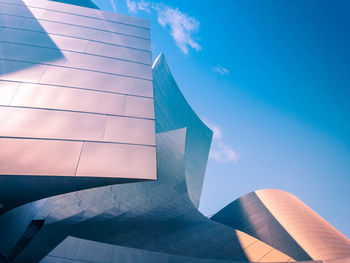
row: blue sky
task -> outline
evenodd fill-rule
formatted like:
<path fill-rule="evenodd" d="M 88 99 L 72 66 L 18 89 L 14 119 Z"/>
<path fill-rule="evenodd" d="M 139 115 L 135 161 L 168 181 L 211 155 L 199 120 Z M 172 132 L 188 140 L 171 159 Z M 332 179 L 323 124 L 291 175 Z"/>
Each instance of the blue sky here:
<path fill-rule="evenodd" d="M 93 0 L 102 9 L 147 18 L 152 22 L 152 50 L 154 59 L 162 50 L 166 56 L 174 76 L 183 93 L 195 111 L 215 132 L 211 154 L 203 189 L 200 210 L 207 215 L 213 214 L 224 206 L 245 193 L 264 188 L 277 188 L 290 192 L 298 197 L 343 233 L 350 237 L 350 106 L 350 1 L 329 1 L 316 0 L 270 1 L 228 0 L 224 1 L 180 0 L 147 1 L 143 0 Z"/>

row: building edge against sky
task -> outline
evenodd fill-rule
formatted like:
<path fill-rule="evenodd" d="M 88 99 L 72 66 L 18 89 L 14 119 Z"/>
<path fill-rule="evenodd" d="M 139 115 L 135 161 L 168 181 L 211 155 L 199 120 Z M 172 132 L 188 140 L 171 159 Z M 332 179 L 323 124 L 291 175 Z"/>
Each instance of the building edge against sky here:
<path fill-rule="evenodd" d="M 0 154 L 1 206 L 0 225 L 0 254 L 4 262 L 58 262 L 64 258 L 70 262 L 177 262 L 281 262 L 301 261 L 350 262 L 350 241 L 293 195 L 277 190 L 260 190 L 241 197 L 209 219 L 197 211 L 213 132 L 195 114 L 178 88 L 163 54 L 157 58 L 152 68 L 149 26 L 147 21 L 93 9 L 42 0 L 0 0 L 1 14 L 0 47 L 1 51 L 0 121 L 4 124 L 0 128 L 1 143 Z"/>

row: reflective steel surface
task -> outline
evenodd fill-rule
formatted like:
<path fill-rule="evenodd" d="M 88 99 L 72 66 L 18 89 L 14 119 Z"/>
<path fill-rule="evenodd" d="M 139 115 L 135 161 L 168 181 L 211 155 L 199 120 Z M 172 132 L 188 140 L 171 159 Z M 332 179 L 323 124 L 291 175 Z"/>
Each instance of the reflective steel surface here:
<path fill-rule="evenodd" d="M 209 263 L 280 262 L 350 263 L 350 241 L 296 197 L 283 191 L 268 189 L 253 192 L 239 198 L 210 218 L 197 211 L 213 132 L 196 115 L 178 88 L 163 54 L 159 56 L 151 68 L 150 24 L 146 20 L 99 11 L 90 0 L 80 4 L 81 0 L 0 0 L 0 262 L 89 263 L 125 262 L 130 263 L 164 262 L 169 263 L 205 262 Z M 33 230 L 34 222 L 42 222 Z M 68 2 L 76 5 L 59 3 Z"/>
<path fill-rule="evenodd" d="M 143 179 L 152 180 L 156 179 L 155 131 L 149 21 L 141 19 L 103 12 L 99 10 L 44 0 L 0 0 L 0 131 L 0 214 L 18 205 L 44 197 L 36 176 L 51 176 L 51 180 L 57 183 L 56 190 L 54 184 L 44 190 L 47 195 L 63 193 L 66 184 L 67 191 L 78 190 L 76 186 L 67 185 L 67 177 L 80 177 L 97 178 L 95 186 L 123 182 L 119 179 Z M 16 183 L 22 187 L 16 201 L 12 192 L 16 187 Z M 31 191 L 30 184 L 34 184 L 38 187 L 35 191 Z M 87 184 L 81 183 L 81 189 L 85 189 Z M 11 202 L 5 198 L 11 194 Z M 89 188 L 95 184 L 89 182 Z"/>

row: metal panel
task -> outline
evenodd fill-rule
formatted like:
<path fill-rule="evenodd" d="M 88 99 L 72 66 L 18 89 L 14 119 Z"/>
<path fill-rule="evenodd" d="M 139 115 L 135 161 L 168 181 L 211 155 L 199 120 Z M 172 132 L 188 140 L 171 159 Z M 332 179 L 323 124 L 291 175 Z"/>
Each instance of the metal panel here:
<path fill-rule="evenodd" d="M 84 52 L 86 47 L 88 43 L 88 40 L 86 40 L 74 38 L 64 36 L 54 35 L 49 35 L 49 36 L 53 42 L 57 45 L 57 47 L 61 49 L 73 51 Z"/>
<path fill-rule="evenodd" d="M 12 26 L 17 27 L 21 25 L 23 23 L 24 19 L 25 18 L 19 17 L 17 17 L 4 14 L 0 14 L 0 26 Z"/>
<path fill-rule="evenodd" d="M 10 137 L 48 138 L 59 139 L 92 140 L 102 140 L 105 125 L 107 116 L 103 115 L 59 111 L 8 107 L 2 106 L 0 109 L 0 132 L 1 136 Z"/>
<path fill-rule="evenodd" d="M 54 1 L 36 0 L 22 0 L 24 5 L 25 4 L 28 7 L 36 7 L 46 9 L 51 9 L 57 11 L 67 11 L 71 9 L 72 5 L 66 5 L 68 4 L 63 5 L 62 3 Z M 86 7 L 85 9 L 87 9 Z"/>
<path fill-rule="evenodd" d="M 39 18 L 44 12 L 45 14 L 45 10 L 36 8 L 32 8 L 30 11 L 26 6 L 9 4 L 0 2 L 0 7 L 1 13 L 4 13 L 19 16 L 26 17 L 30 17 L 30 18 L 34 16 L 37 18 Z"/>
<path fill-rule="evenodd" d="M 111 21 L 137 26 L 149 29 L 150 28 L 150 24 L 149 20 L 140 18 L 138 17 L 129 16 L 121 14 L 117 14 L 114 12 L 103 12 L 102 14 L 104 19 Z"/>
<path fill-rule="evenodd" d="M 79 26 L 49 21 L 28 19 L 22 20 L 24 24 L 20 24 L 22 29 L 33 30 L 42 32 L 46 32 L 52 34 L 57 34 L 85 39 L 98 41 L 100 40 L 103 42 L 129 47 L 136 48 L 149 51 L 151 50 L 150 41 L 148 40 L 125 35 L 122 35 L 110 32 L 102 31 L 94 29 L 81 27 Z"/>
<path fill-rule="evenodd" d="M 57 1 L 53 1 L 37 0 L 22 0 L 24 5 L 31 8 L 36 7 L 44 9 L 49 9 L 57 11 L 61 11 L 70 10 L 70 9 L 72 5 L 66 5 L 68 4 L 63 5 L 63 4 Z"/>
<path fill-rule="evenodd" d="M 151 51 L 151 44 L 149 40 L 143 39 L 122 35 L 115 34 L 115 33 L 100 31 L 101 33 L 101 41 L 103 42 L 125 46 Z"/>
<path fill-rule="evenodd" d="M 83 70 L 59 67 L 49 66 L 45 73 L 40 82 L 44 84 L 49 84 L 76 87 L 87 89 L 106 91 L 136 95 L 152 97 L 153 95 L 153 88 L 152 81 L 137 79 L 129 77 L 118 76 L 114 75 L 96 72 L 89 72 Z"/>
<path fill-rule="evenodd" d="M 0 36 L 0 41 L 5 41 L 15 43 L 26 44 L 35 45 L 54 48 L 57 46 L 48 38 L 46 33 L 42 32 L 36 32 L 23 30 L 12 28 L 4 28 L 1 33 Z"/>
<path fill-rule="evenodd" d="M 8 105 L 11 101 L 15 94 L 18 88 L 21 84 L 20 82 L 14 82 L 0 81 L 0 105 Z"/>
<path fill-rule="evenodd" d="M 63 5 L 62 3 L 70 3 L 67 1 L 60 1 L 62 2 L 56 1 L 34 0 L 23 0 L 24 3 L 29 7 L 35 7 L 44 8 L 50 10 L 63 12 L 80 15 L 86 16 L 97 17 L 101 17 L 102 15 L 100 10 L 83 6 L 73 5 L 75 4 L 71 1 L 73 4 L 67 4 Z M 78 2 L 75 1 L 75 3 L 78 3 Z"/>
<path fill-rule="evenodd" d="M 161 54 L 156 60 L 153 65 L 154 86 L 154 90 L 156 125 L 156 133 L 167 131 L 181 127 L 188 127 L 187 133 L 185 161 L 187 181 L 186 180 L 189 195 L 194 205 L 198 208 L 206 167 L 212 136 L 212 131 L 201 121 L 185 99 L 178 87 L 172 75 L 169 67 L 163 54 Z"/>
<path fill-rule="evenodd" d="M 56 35 L 49 35 L 43 32 L 36 32 L 19 29 L 11 28 L 4 28 L 0 35 L 0 41 L 5 41 L 15 43 L 33 45 L 52 48 L 58 48 L 73 51 L 83 52 L 88 42 L 89 41 L 85 40 L 74 38 Z"/>
<path fill-rule="evenodd" d="M 17 81 L 30 82 L 38 82 L 42 76 L 48 66 L 47 65 L 43 65 L 25 62 L 15 61 L 4 60 L 0 59 L 0 79 Z"/>
<path fill-rule="evenodd" d="M 98 19 L 81 16 L 79 16 L 72 14 L 57 12 L 48 10 L 40 15 L 40 19 L 48 20 L 62 23 L 66 23 L 71 24 L 98 29 L 101 30 L 119 33 L 130 35 L 143 38 L 150 39 L 150 31 L 147 29 L 111 22 Z"/>
<path fill-rule="evenodd" d="M 22 5 L 23 1 L 27 6 L 43 8 L 56 11 L 63 11 L 69 13 L 78 15 L 94 17 L 106 20 L 127 24 L 148 28 L 149 28 L 149 24 L 148 20 L 143 19 L 114 13 L 110 12 L 103 12 L 99 10 L 88 8 L 86 8 L 74 5 L 67 6 L 67 5 L 63 6 L 62 4 L 55 2 L 51 1 L 37 0 L 23 0 Z M 8 2 L 13 0 L 5 0 Z"/>
<path fill-rule="evenodd" d="M 151 60 L 151 53 L 146 51 L 142 51 L 134 49 L 127 48 L 103 43 L 95 42 L 89 42 L 86 48 L 85 52 L 87 53 L 117 58 L 143 63 L 151 65 L 152 61 Z"/>
<path fill-rule="evenodd" d="M 101 143 L 85 142 L 83 148 L 76 175 L 79 176 L 113 177 L 132 178 L 145 178 L 145 174 L 150 179 L 156 179 L 156 166 L 155 147 L 149 146 L 143 146 L 107 143 Z M 95 162 L 97 158 L 99 161 Z"/>
<path fill-rule="evenodd" d="M 340 257 L 350 257 L 350 240 L 346 237 L 300 200 L 292 194 L 280 190 L 270 189 L 256 191 L 256 194 L 260 199 L 267 209 L 276 219 L 281 225 L 306 252 L 313 260 L 330 259 Z"/>
<path fill-rule="evenodd" d="M 147 118 L 154 118 L 154 100 L 150 98 L 146 98 L 133 96 L 127 96 L 126 101 L 125 115 L 129 116 L 133 116 Z"/>
<path fill-rule="evenodd" d="M 85 39 L 98 40 L 101 38 L 103 31 L 72 25 L 68 25 L 60 23 L 49 21 L 38 20 L 30 19 L 25 19 L 20 27 L 23 29 L 31 30 L 50 33 L 81 38 Z"/>
<path fill-rule="evenodd" d="M 75 53 L 66 51 L 62 51 L 63 55 L 67 60 L 67 66 L 84 69 L 97 71 L 128 76 L 134 76 L 132 77 L 142 78 L 150 80 L 152 79 L 152 70 L 150 65 L 146 65 L 125 61 L 97 56 L 79 53 Z"/>
<path fill-rule="evenodd" d="M 56 49 L 36 47 L 25 45 L 1 42 L 0 47 L 2 52 L 1 56 L 3 59 L 16 60 L 34 63 L 43 63 L 43 62 L 54 65 L 65 65 L 67 60 L 62 56 L 60 50 L 56 48 Z"/>
<path fill-rule="evenodd" d="M 24 5 L 23 0 L 1 0 L 1 2 L 5 3 L 9 3 L 21 5 Z"/>
<path fill-rule="evenodd" d="M 53 109 L 72 110 L 76 111 L 93 112 L 107 114 L 124 115 L 125 111 L 126 95 L 114 94 L 77 89 L 65 88 L 52 86 L 42 85 L 23 83 L 17 92 L 10 105 L 15 106 L 20 106 L 44 108 Z"/>
<path fill-rule="evenodd" d="M 150 120 L 131 118 L 126 117 L 108 116 L 108 118 L 104 136 L 104 141 L 109 141 L 131 143 L 149 145 L 155 145 L 155 125 L 154 120 Z"/>
<path fill-rule="evenodd" d="M 82 145 L 82 142 L 45 140 L 21 139 L 0 138 L 0 174 L 36 175 L 55 175 L 74 176 Z"/>

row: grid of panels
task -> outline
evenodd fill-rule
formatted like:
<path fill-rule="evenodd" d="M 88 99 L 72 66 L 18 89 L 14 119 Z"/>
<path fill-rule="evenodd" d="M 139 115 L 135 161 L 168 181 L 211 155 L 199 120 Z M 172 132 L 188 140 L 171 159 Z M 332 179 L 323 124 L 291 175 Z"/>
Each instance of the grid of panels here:
<path fill-rule="evenodd" d="M 0 175 L 50 175 L 112 177 L 156 179 L 154 111 L 149 21 L 81 7 L 43 0 L 0 0 L 0 120 L 2 124 L 0 128 Z M 41 166 L 38 162 L 46 164 Z"/>

